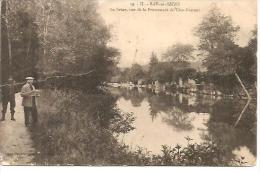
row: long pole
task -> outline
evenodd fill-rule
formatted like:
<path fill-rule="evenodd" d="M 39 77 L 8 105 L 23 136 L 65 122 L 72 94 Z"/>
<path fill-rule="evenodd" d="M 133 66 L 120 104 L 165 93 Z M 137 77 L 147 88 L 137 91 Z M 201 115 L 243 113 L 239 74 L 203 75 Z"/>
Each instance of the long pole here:
<path fill-rule="evenodd" d="M 251 100 L 252 99 L 249 93 L 241 80 L 237 73 L 235 71 L 235 75 L 239 82 L 246 94 L 248 98 L 248 100 Z"/>
<path fill-rule="evenodd" d="M 246 104 L 240 114 L 237 120 L 234 125 L 235 128 L 241 119 L 244 113 L 248 107 L 251 101 L 251 99 L 248 99 L 247 103 Z"/>
<path fill-rule="evenodd" d="M 241 119 L 244 113 L 248 107 L 252 99 L 252 98 L 247 90 L 245 86 L 241 80 L 238 74 L 235 72 L 235 75 L 240 84 L 245 92 L 247 96 L 248 100 L 246 104 L 240 114 L 237 120 L 234 125 L 235 128 Z"/>
<path fill-rule="evenodd" d="M 64 73 L 66 74 L 59 76 L 53 76 L 47 77 L 44 79 L 38 80 L 38 82 L 47 82 L 48 80 L 55 79 L 59 79 L 69 77 L 84 77 L 84 76 L 86 77 L 92 73 L 96 71 L 94 69 L 86 73 L 76 74 L 68 74 Z M 12 86 L 8 83 L 6 84 L 4 84 L 0 85 L 0 89 L 3 87 L 8 86 Z M 15 83 L 16 87 L 18 85 L 24 84 L 24 82 L 20 82 L 22 83 Z"/>

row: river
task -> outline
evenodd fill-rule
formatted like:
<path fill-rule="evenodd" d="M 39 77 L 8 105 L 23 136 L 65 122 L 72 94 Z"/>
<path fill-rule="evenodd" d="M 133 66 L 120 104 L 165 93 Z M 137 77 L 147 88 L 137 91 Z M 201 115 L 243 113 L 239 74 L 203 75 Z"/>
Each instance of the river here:
<path fill-rule="evenodd" d="M 133 150 L 140 147 L 154 154 L 161 154 L 162 145 L 174 146 L 178 144 L 182 146 L 187 145 L 187 137 L 191 138 L 193 143 L 200 143 L 209 139 L 215 141 L 219 146 L 224 147 L 228 152 L 224 154 L 231 159 L 237 159 L 244 157 L 248 165 L 254 165 L 256 160 L 256 103 L 251 103 L 235 127 L 235 124 L 246 102 L 244 101 L 218 98 L 202 95 L 187 95 L 179 93 L 171 93 L 167 92 L 161 93 L 156 93 L 148 89 L 138 88 L 109 88 L 110 92 L 117 97 L 117 106 L 122 112 L 132 113 L 135 118 L 134 125 L 135 129 L 129 133 L 119 136 L 118 140 L 122 143 L 129 145 Z"/>

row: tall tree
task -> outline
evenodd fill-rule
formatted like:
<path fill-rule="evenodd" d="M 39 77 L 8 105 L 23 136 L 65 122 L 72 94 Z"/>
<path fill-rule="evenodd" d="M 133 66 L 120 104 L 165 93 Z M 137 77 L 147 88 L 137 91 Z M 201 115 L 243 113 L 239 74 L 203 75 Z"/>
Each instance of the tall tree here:
<path fill-rule="evenodd" d="M 209 56 L 216 48 L 224 42 L 224 41 L 229 40 L 234 43 L 235 37 L 236 35 L 239 30 L 239 26 L 235 26 L 230 16 L 226 16 L 223 14 L 221 12 L 217 7 L 213 7 L 208 13 L 209 14 L 205 15 L 202 21 L 196 29 L 195 27 L 195 35 L 199 37 L 200 38 L 199 43 L 199 50 L 200 50 L 204 53 Z M 209 58 L 211 57 L 206 57 Z"/>
<path fill-rule="evenodd" d="M 7 82 L 9 75 L 9 64 L 8 47 L 7 29 L 6 18 L 6 1 L 4 0 L 2 1 L 1 2 L 1 53 L 1 66 L 0 64 L 1 70 L 1 83 Z"/>
<path fill-rule="evenodd" d="M 239 46 L 235 44 L 235 40 L 237 32 L 239 31 L 239 27 L 233 24 L 233 22 L 230 16 L 225 16 L 217 7 L 213 7 L 195 30 L 195 35 L 199 37 L 200 40 L 199 45 L 199 50 L 205 55 L 205 59 L 204 64 L 207 68 L 209 74 L 218 75 L 229 75 L 234 74 L 235 76 L 246 93 L 249 99 L 251 98 L 248 92 L 240 78 L 237 72 L 240 60 L 237 56 L 240 51 Z"/>
<path fill-rule="evenodd" d="M 163 58 L 165 61 L 170 63 L 172 70 L 171 69 L 172 75 L 172 79 L 170 80 L 178 80 L 179 77 L 184 78 L 188 78 L 192 75 L 190 74 L 195 72 L 195 70 L 190 66 L 190 62 L 194 59 L 193 53 L 195 49 L 194 48 L 192 45 L 188 44 L 187 44 L 178 43 L 173 45 L 163 54 Z M 166 71 L 170 72 L 169 69 Z M 169 79 L 169 75 L 167 75 L 168 77 Z"/>
<path fill-rule="evenodd" d="M 72 73 L 74 74 L 87 72 L 95 69 L 91 79 L 89 78 L 88 83 L 94 83 L 97 85 L 106 80 L 113 70 L 113 67 L 118 63 L 118 59 L 120 56 L 119 52 L 115 49 L 106 45 L 111 37 L 109 29 L 104 23 L 97 11 L 97 1 L 77 0 L 73 1 L 67 0 L 59 0 L 51 1 L 45 0 L 39 7 L 43 5 L 41 14 L 47 19 L 45 20 L 37 19 L 41 25 L 47 29 L 38 31 L 39 32 L 43 48 L 45 53 L 40 62 L 39 67 L 45 67 L 41 70 L 46 73 L 50 71 L 57 71 L 65 73 Z"/>
<path fill-rule="evenodd" d="M 156 54 L 153 52 L 152 53 L 150 59 L 148 72 L 146 78 L 147 76 L 147 81 L 152 82 L 153 78 L 152 76 L 156 69 L 159 63 L 159 61 Z"/>
<path fill-rule="evenodd" d="M 149 71 L 151 71 L 153 67 L 155 67 L 159 62 L 159 61 L 156 54 L 153 52 L 152 53 L 150 58 L 149 67 Z"/>
<path fill-rule="evenodd" d="M 33 9 L 31 0 L 26 0 L 22 1 L 16 0 L 6 0 L 4 1 L 7 5 L 7 9 L 8 15 L 4 17 L 4 21 L 8 21 L 8 23 L 2 25 L 2 32 L 4 36 L 3 44 L 2 46 L 6 48 L 4 48 L 2 54 L 4 54 L 4 57 L 8 57 L 9 65 L 4 67 L 9 67 L 9 74 L 13 76 L 15 80 L 22 81 L 26 75 L 32 75 L 35 71 L 34 67 L 37 63 L 37 57 L 38 59 L 37 51 L 38 47 L 37 30 L 37 26 L 35 23 L 35 14 L 34 16 L 31 9 Z M 5 76 L 6 77 L 10 76 L 7 73 Z M 9 54 L 9 56 L 6 55 Z"/>

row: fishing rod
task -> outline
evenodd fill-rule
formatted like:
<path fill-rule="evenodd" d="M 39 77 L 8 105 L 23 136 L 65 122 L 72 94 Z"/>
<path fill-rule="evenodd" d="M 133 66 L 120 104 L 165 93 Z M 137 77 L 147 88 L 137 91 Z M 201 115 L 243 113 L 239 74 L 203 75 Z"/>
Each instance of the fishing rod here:
<path fill-rule="evenodd" d="M 71 74 L 65 73 L 65 75 L 53 76 L 45 77 L 47 78 L 40 80 L 36 80 L 39 82 L 45 82 L 51 79 L 57 78 L 57 79 L 61 78 L 72 77 L 82 77 L 90 74 L 94 72 L 96 70 L 92 70 L 86 73 L 76 74 Z M 16 86 L 19 85 L 22 85 L 26 82 L 21 82 L 19 83 L 15 83 L 12 85 Z M 2 84 L 4 85 L 0 85 L 0 88 L 7 86 L 9 86 L 12 84 Z"/>
<path fill-rule="evenodd" d="M 53 76 L 47 77 L 47 78 L 42 80 L 38 80 L 39 82 L 43 82 L 49 80 L 49 79 L 58 78 L 73 77 L 80 77 L 85 76 L 94 72 L 96 70 L 92 70 L 86 73 L 76 74 L 71 74 L 65 73 L 65 75 Z"/>

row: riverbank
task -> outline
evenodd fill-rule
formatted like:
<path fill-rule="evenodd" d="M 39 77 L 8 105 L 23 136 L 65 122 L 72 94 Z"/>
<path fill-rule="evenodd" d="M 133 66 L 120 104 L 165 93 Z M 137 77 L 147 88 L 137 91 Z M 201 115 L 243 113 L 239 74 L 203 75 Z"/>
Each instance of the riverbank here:
<path fill-rule="evenodd" d="M 126 88 L 132 90 L 130 89 L 137 88 L 144 89 L 148 89 L 155 92 L 156 93 L 163 93 L 170 94 L 179 93 L 191 95 L 196 95 L 209 96 L 214 99 L 235 99 L 248 100 L 248 98 L 245 93 L 241 95 L 227 94 L 221 93 L 220 91 L 214 90 L 201 90 L 188 87 L 172 87 L 164 85 L 156 86 L 151 84 L 145 85 L 147 84 L 140 85 L 142 84 L 122 83 L 106 83 L 107 86 L 117 88 Z M 251 99 L 256 101 L 256 97 L 254 93 Z"/>

